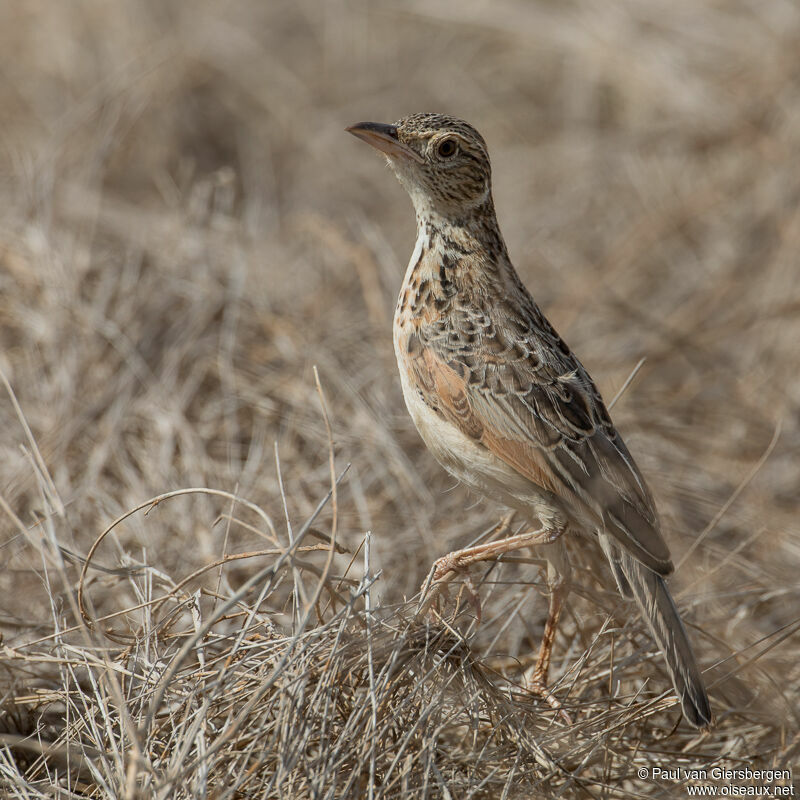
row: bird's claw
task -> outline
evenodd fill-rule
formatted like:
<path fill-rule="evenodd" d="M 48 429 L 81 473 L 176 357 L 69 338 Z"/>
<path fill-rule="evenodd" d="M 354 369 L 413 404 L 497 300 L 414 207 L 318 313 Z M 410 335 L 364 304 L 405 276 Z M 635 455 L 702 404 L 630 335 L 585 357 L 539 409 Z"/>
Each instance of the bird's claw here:
<path fill-rule="evenodd" d="M 566 724 L 572 726 L 573 720 L 563 707 L 561 702 L 557 699 L 542 680 L 534 675 L 530 680 L 526 680 L 525 685 L 526 691 L 543 699 L 558 715 Z"/>
<path fill-rule="evenodd" d="M 455 576 L 460 574 L 464 576 L 464 582 L 456 602 L 456 608 L 462 592 L 466 591 L 476 615 L 477 621 L 481 621 L 482 608 L 479 595 L 470 575 L 467 567 L 460 563 L 457 554 L 451 553 L 441 558 L 435 563 L 431 579 L 423 587 L 423 592 L 427 591 L 428 596 L 424 598 L 419 613 L 434 617 L 438 614 L 439 599 L 442 595 L 448 602 L 450 598 L 449 583 Z"/>

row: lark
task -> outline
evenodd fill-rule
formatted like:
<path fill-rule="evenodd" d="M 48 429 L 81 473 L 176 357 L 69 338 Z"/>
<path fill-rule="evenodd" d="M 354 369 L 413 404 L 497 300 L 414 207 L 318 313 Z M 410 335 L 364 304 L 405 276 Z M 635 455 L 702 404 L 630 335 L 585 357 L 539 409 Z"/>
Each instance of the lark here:
<path fill-rule="evenodd" d="M 683 625 L 665 581 L 673 567 L 651 493 L 587 371 L 545 317 L 515 271 L 498 226 L 492 197 L 490 160 L 484 138 L 468 123 L 446 115 L 427 113 L 408 116 L 393 124 L 362 122 L 346 130 L 381 151 L 412 199 L 417 218 L 417 238 L 398 300 L 393 327 L 395 350 L 407 409 L 428 448 L 447 471 L 472 490 L 518 511 L 535 530 L 451 553 L 436 562 L 433 577 L 438 585 L 475 563 L 538 544 L 547 560 L 548 617 L 529 688 L 557 706 L 547 687 L 551 650 L 571 576 L 563 534 L 572 530 L 598 539 L 622 596 L 634 599 L 665 659 L 685 718 L 695 727 L 709 726 L 712 716 L 703 680 Z"/>

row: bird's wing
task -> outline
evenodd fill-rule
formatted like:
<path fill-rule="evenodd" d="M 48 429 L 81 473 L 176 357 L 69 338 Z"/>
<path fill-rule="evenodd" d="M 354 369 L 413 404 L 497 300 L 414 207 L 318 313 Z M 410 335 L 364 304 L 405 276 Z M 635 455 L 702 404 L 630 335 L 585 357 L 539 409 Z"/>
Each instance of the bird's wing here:
<path fill-rule="evenodd" d="M 517 312 L 504 303 L 489 310 L 474 306 L 451 309 L 446 323 L 440 319 L 421 323 L 409 342 L 408 355 L 411 377 L 426 402 L 452 424 L 537 485 L 554 493 L 583 518 L 587 516 L 638 560 L 661 575 L 673 570 L 668 548 L 660 532 L 654 502 L 633 459 L 613 425 L 599 393 L 585 369 L 572 354 L 532 301 Z"/>

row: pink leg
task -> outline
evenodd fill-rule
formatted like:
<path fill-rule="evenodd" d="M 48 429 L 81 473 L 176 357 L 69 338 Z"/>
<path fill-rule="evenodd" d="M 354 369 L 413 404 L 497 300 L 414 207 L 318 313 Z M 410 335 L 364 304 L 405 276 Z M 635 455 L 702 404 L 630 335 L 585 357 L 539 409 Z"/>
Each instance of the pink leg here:
<path fill-rule="evenodd" d="M 528 691 L 541 697 L 552 707 L 557 710 L 567 723 L 571 725 L 571 719 L 563 710 L 560 703 L 547 688 L 547 682 L 553 645 L 562 608 L 570 590 L 569 584 L 571 569 L 565 548 L 560 544 L 548 554 L 547 582 L 549 593 L 548 614 L 536 662 L 529 678 L 526 672 L 525 680 Z"/>
<path fill-rule="evenodd" d="M 566 526 L 559 528 L 548 528 L 538 531 L 524 533 L 487 543 L 452 552 L 436 561 L 422 589 L 422 600 L 417 615 L 426 614 L 438 599 L 439 594 L 447 591 L 447 585 L 460 573 L 464 575 L 473 564 L 497 559 L 501 555 L 528 547 L 557 542 L 565 530 Z M 571 720 L 563 710 L 560 703 L 547 688 L 547 680 L 555 636 L 563 604 L 569 592 L 570 565 L 563 544 L 559 541 L 557 546 L 548 551 L 547 581 L 549 592 L 548 616 L 533 673 L 526 681 L 527 690 L 541 697 L 571 725 Z M 481 613 L 479 597 L 472 586 L 467 573 L 466 586 L 471 595 L 478 621 Z"/>
<path fill-rule="evenodd" d="M 417 614 L 425 614 L 436 601 L 438 596 L 459 573 L 466 573 L 473 564 L 494 560 L 503 554 L 516 551 L 526 547 L 554 543 L 562 534 L 565 528 L 549 529 L 524 533 L 449 553 L 436 561 L 433 566 L 432 571 L 422 588 L 423 599 Z M 480 619 L 480 604 L 476 594 L 468 584 L 476 607 L 478 619 Z"/>

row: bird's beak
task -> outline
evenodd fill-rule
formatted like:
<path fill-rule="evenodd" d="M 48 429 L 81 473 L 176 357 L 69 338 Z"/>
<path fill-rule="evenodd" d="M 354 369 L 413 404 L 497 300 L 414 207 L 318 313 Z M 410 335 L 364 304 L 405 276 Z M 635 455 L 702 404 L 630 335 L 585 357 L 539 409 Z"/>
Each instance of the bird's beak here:
<path fill-rule="evenodd" d="M 422 157 L 406 145 L 399 141 L 397 127 L 394 125 L 370 122 L 361 122 L 346 128 L 345 130 L 391 157 L 400 157 L 423 163 Z"/>

